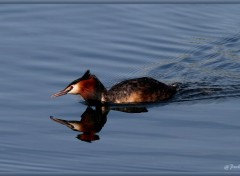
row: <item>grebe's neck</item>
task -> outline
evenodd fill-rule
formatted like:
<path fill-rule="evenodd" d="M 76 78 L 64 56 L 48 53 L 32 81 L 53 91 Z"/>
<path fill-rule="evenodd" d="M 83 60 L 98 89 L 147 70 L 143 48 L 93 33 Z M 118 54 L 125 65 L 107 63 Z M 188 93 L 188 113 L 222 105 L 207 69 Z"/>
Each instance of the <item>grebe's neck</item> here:
<path fill-rule="evenodd" d="M 82 80 L 78 86 L 80 91 L 80 95 L 89 103 L 101 102 L 104 96 L 105 98 L 107 91 L 103 84 L 101 82 L 95 75 L 91 75 L 88 80 Z"/>

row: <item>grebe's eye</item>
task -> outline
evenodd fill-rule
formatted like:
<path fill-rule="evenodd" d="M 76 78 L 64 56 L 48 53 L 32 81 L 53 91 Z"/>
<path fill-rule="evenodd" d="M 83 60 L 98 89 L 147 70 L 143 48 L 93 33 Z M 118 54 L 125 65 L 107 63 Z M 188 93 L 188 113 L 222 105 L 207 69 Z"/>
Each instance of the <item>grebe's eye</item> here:
<path fill-rule="evenodd" d="M 72 90 L 73 88 L 73 86 L 69 86 L 67 90 L 68 92 Z"/>

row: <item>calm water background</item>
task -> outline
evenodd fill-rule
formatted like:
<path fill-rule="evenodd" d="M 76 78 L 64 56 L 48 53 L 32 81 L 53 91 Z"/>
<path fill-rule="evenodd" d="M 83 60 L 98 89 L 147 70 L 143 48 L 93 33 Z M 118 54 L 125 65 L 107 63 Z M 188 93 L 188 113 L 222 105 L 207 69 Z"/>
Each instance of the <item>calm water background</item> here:
<path fill-rule="evenodd" d="M 226 172 L 223 166 L 231 164 L 240 165 L 240 141 L 239 137 L 240 129 L 240 48 L 240 5 L 142 5 L 25 5 L 0 5 L 0 12 L 0 142 L 0 172 L 120 172 L 168 172 L 172 171 L 181 172 Z M 88 68 L 108 87 L 124 79 L 143 76 L 150 76 L 167 83 L 181 83 L 181 90 L 168 104 L 150 105 L 147 113 L 126 113 L 115 111 L 110 112 L 105 125 L 99 134 L 100 140 L 89 143 L 76 139 L 78 133 L 50 120 L 51 115 L 68 120 L 78 120 L 87 107 L 79 97 L 69 95 L 56 99 L 51 99 L 50 95 L 64 88 L 68 83 L 81 76 Z M 239 172 L 239 169 L 233 169 L 227 172 Z"/>

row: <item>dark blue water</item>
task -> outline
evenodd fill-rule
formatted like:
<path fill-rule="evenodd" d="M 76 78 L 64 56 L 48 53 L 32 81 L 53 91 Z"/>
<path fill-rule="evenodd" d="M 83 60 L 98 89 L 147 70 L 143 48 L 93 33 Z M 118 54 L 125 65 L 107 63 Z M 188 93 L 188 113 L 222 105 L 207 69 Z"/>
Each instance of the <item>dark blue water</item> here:
<path fill-rule="evenodd" d="M 0 173 L 16 173 L 49 172 L 53 173 L 112 172 L 221 172 L 239 172 L 240 168 L 231 168 L 232 165 L 239 166 L 240 141 L 239 137 L 240 127 L 240 98 L 240 5 L 162 5 L 80 5 L 15 5 L 1 5 L 0 10 L 0 122 Z M 66 127 L 53 121 L 48 117 L 53 116 L 61 119 L 79 121 L 87 107 L 80 97 L 68 95 L 53 100 L 49 97 L 54 93 L 62 89 L 72 81 L 81 76 L 89 68 L 108 88 L 122 80 L 135 77 L 150 76 L 163 82 L 171 84 L 178 84 L 179 90 L 176 96 L 168 102 L 141 107 L 149 112 L 139 113 L 128 113 L 113 109 L 105 116 L 95 136 L 85 136 L 80 132 L 73 131 Z"/>

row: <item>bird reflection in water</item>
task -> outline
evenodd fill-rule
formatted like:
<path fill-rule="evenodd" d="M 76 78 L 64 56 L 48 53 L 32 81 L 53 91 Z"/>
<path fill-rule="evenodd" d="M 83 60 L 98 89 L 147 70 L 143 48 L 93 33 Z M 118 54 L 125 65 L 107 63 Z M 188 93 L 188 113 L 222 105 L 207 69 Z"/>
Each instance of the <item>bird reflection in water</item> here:
<path fill-rule="evenodd" d="M 94 110 L 92 107 L 87 107 L 85 111 L 81 116 L 81 118 L 79 121 L 73 120 L 65 120 L 51 116 L 50 117 L 52 120 L 56 122 L 66 126 L 71 129 L 82 133 L 78 134 L 76 138 L 77 138 L 82 141 L 89 142 L 95 141 L 100 139 L 99 135 L 96 134 L 101 131 L 102 128 L 105 124 L 107 120 L 107 116 L 111 109 L 112 110 L 119 111 L 129 113 L 136 113 L 147 112 L 147 111 L 146 107 L 135 107 L 137 106 L 129 107 L 121 107 L 115 106 L 117 107 L 101 106 L 96 106 Z"/>

